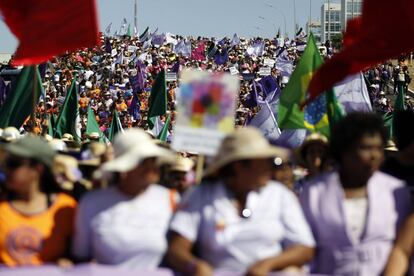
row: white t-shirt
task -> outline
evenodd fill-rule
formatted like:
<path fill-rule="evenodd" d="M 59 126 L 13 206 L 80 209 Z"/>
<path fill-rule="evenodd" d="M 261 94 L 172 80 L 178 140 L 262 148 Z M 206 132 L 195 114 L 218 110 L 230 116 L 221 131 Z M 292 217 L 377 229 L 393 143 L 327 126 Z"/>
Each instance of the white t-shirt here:
<path fill-rule="evenodd" d="M 350 238 L 353 244 L 359 244 L 362 235 L 364 231 L 366 222 L 368 207 L 368 199 L 364 197 L 362 198 L 355 198 L 345 199 L 344 204 L 344 209 L 345 217 L 348 233 L 350 234 Z"/>
<path fill-rule="evenodd" d="M 249 210 L 252 215 L 248 218 L 241 218 L 230 199 L 223 183 L 213 183 L 203 184 L 195 188 L 185 195 L 170 225 L 170 230 L 174 231 L 196 244 L 200 257 L 207 261 L 217 270 L 245 272 L 249 266 L 262 259 L 275 256 L 281 253 L 285 245 L 300 244 L 313 247 L 315 243 L 310 228 L 307 223 L 297 199 L 294 194 L 278 182 L 270 182 L 258 191 L 251 191 L 247 198 L 245 209 Z"/>
<path fill-rule="evenodd" d="M 167 248 L 166 232 L 173 212 L 171 191 L 154 183 L 144 193 L 132 198 L 123 194 L 115 187 L 110 187 L 106 189 L 92 192 L 84 196 L 79 204 L 76 222 L 76 229 L 72 249 L 74 256 L 81 259 L 95 258 L 98 263 L 116 265 L 133 268 L 154 269 L 159 265 Z"/>

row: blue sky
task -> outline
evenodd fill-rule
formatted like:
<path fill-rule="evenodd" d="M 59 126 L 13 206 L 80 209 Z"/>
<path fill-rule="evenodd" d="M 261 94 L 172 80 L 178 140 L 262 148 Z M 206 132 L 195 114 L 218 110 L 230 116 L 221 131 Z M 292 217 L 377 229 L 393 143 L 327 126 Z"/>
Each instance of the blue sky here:
<path fill-rule="evenodd" d="M 296 1 L 296 18 L 299 25 L 304 27 L 309 17 L 310 4 L 312 4 L 312 19 L 319 19 L 321 7 L 324 0 L 138 0 L 138 28 L 140 32 L 148 25 L 153 31 L 157 26 L 160 32 L 168 32 L 185 35 L 201 36 L 230 37 L 236 32 L 241 36 L 263 36 L 270 37 L 275 35 L 275 28 L 280 27 L 283 32 L 284 26 L 283 13 L 286 18 L 286 28 L 290 36 L 293 32 L 294 20 L 294 1 Z M 124 17 L 133 25 L 134 0 L 97 0 L 101 31 L 112 21 L 112 32 L 120 28 L 121 22 Z M 13 53 L 17 45 L 17 42 L 4 23 L 0 20 L 0 53 Z M 271 5 L 277 8 L 270 8 L 267 4 Z"/>

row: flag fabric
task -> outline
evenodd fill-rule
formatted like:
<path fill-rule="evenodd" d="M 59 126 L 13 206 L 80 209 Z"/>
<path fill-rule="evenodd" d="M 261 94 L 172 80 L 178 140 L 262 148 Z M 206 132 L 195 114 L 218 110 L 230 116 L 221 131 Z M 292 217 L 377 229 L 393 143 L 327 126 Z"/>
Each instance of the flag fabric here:
<path fill-rule="evenodd" d="M 208 58 L 213 58 L 215 55 L 218 49 L 215 43 L 211 43 L 207 51 L 207 54 Z"/>
<path fill-rule="evenodd" d="M 112 48 L 109 37 L 105 37 L 105 51 L 110 54 L 111 52 L 112 54 Z"/>
<path fill-rule="evenodd" d="M 277 106 L 280 99 L 277 98 L 270 103 L 266 101 L 260 105 L 261 107 L 260 111 L 253 117 L 249 124 L 251 126 L 257 127 L 268 140 L 274 140 L 278 139 L 281 133 L 276 119 L 277 117 Z"/>
<path fill-rule="evenodd" d="M 216 52 L 214 59 L 216 64 L 221 65 L 226 64 L 229 58 L 228 52 L 226 47 L 223 47 L 222 49 Z"/>
<path fill-rule="evenodd" d="M 105 29 L 105 33 L 108 37 L 110 34 L 111 28 L 112 26 L 112 22 L 109 24 L 108 25 Z"/>
<path fill-rule="evenodd" d="M 0 108 L 2 107 L 7 96 L 8 84 L 7 86 L 3 78 L 1 76 L 0 78 Z"/>
<path fill-rule="evenodd" d="M 27 65 L 38 64 L 49 59 L 54 56 L 83 47 L 93 47 L 100 43 L 98 31 L 96 4 L 96 0 L 76 0 L 66 1 L 44 0 L 40 1 L 34 0 L 25 0 L 24 2 L 11 0 L 2 0 L 0 3 L 0 10 L 3 15 L 5 22 L 19 41 L 19 45 L 13 60 L 15 64 Z"/>
<path fill-rule="evenodd" d="M 119 32 L 120 37 L 121 36 L 126 35 L 127 30 L 126 27 L 127 22 L 126 18 L 123 18 L 123 22 L 122 20 L 121 25 Z"/>
<path fill-rule="evenodd" d="M 170 33 L 166 33 L 166 43 L 169 44 L 173 44 L 175 46 L 178 42 L 174 35 Z"/>
<path fill-rule="evenodd" d="M 142 43 L 147 41 L 148 39 L 149 41 L 150 36 L 149 31 L 149 27 L 147 27 L 144 31 L 139 37 L 140 42 Z"/>
<path fill-rule="evenodd" d="M 161 116 L 165 114 L 167 110 L 167 92 L 165 74 L 165 70 L 161 70 L 159 74 L 158 74 L 152 87 L 150 96 L 149 101 L 148 122 L 149 129 L 153 128 L 155 123 L 155 119 L 157 116 Z"/>
<path fill-rule="evenodd" d="M 54 131 L 56 123 L 57 118 L 56 117 L 54 114 L 50 114 L 48 120 L 48 135 L 51 135 L 49 136 L 54 137 Z"/>
<path fill-rule="evenodd" d="M 247 48 L 246 53 L 250 56 L 262 56 L 264 52 L 264 42 L 262 41 L 257 41 Z"/>
<path fill-rule="evenodd" d="M 263 77 L 260 81 L 261 86 L 263 91 L 265 95 L 266 96 L 273 92 L 274 91 L 279 88 L 279 87 L 276 81 L 273 76 L 269 75 L 270 76 Z"/>
<path fill-rule="evenodd" d="M 158 140 L 165 142 L 167 141 L 167 138 L 169 133 L 169 129 L 171 118 L 171 114 L 168 114 L 167 119 L 166 117 L 165 123 L 161 131 L 157 137 Z"/>
<path fill-rule="evenodd" d="M 394 111 L 398 111 L 405 110 L 405 96 L 404 89 L 403 85 L 398 85 L 398 94 L 395 101 L 394 106 Z"/>
<path fill-rule="evenodd" d="M 236 33 L 235 33 L 231 42 L 231 47 L 233 47 L 239 44 L 240 42 L 240 40 Z"/>
<path fill-rule="evenodd" d="M 127 33 L 126 31 L 126 36 L 131 37 L 132 37 L 132 31 L 131 26 L 132 25 L 128 24 Z"/>
<path fill-rule="evenodd" d="M 135 92 L 133 92 L 133 97 L 130 105 L 128 108 L 128 112 L 132 117 L 134 120 L 138 120 L 140 117 L 140 103 L 138 98 L 138 94 Z"/>
<path fill-rule="evenodd" d="M 164 33 L 157 35 L 158 34 L 153 34 L 151 40 L 152 45 L 162 46 L 164 43 L 166 39 L 166 37 L 165 33 Z"/>
<path fill-rule="evenodd" d="M 204 41 L 201 41 L 198 46 L 198 47 L 194 49 L 191 55 L 192 60 L 203 61 L 206 59 L 205 54 L 205 45 Z"/>
<path fill-rule="evenodd" d="M 407 39 L 407 35 L 414 34 L 414 26 L 410 11 L 414 10 L 414 1 L 410 0 L 397 0 L 393 1 L 381 0 L 364 0 L 362 16 L 354 21 L 350 21 L 350 27 L 346 32 L 344 38 L 346 45 L 343 50 L 328 61 L 320 68 L 313 78 L 309 87 L 309 97 L 307 101 L 308 103 L 318 96 L 322 92 L 347 76 L 358 72 L 383 61 L 414 50 L 414 40 Z M 378 20 L 378 18 L 387 18 L 389 14 L 399 14 L 398 19 L 392 24 L 388 24 L 387 20 Z"/>
<path fill-rule="evenodd" d="M 180 69 L 180 62 L 178 61 L 177 60 L 170 70 L 171 72 L 178 73 Z"/>
<path fill-rule="evenodd" d="M 28 67 L 24 67 L 17 78 L 17 83 L 14 89 L 9 94 L 0 110 L 0 128 L 5 128 L 11 126 L 13 126 L 19 129 L 33 111 L 33 106 L 37 105 L 39 98 L 43 93 L 43 89 L 39 71 L 33 66 Z M 35 92 L 33 90 L 34 86 L 36 86 Z M 34 99 L 36 103 L 32 103 Z"/>
<path fill-rule="evenodd" d="M 108 140 L 111 142 L 113 142 L 116 135 L 117 134 L 121 132 L 123 132 L 123 130 L 119 117 L 118 112 L 115 110 L 114 109 L 111 125 L 108 134 Z"/>
<path fill-rule="evenodd" d="M 86 130 L 86 134 L 90 134 L 94 132 L 99 134 L 99 142 L 104 143 L 106 142 L 106 138 L 102 131 L 100 130 L 99 125 L 96 120 L 96 118 L 94 112 L 90 106 L 88 106 L 87 113 L 87 119 Z"/>
<path fill-rule="evenodd" d="M 330 128 L 335 125 L 338 121 L 344 117 L 345 117 L 345 112 L 342 105 L 339 102 L 334 91 L 334 89 L 330 89 L 326 94 L 327 108 L 327 112 L 329 123 Z"/>
<path fill-rule="evenodd" d="M 78 106 L 78 87 L 76 83 L 77 75 L 75 74 L 74 78 L 68 91 L 63 105 L 60 113 L 57 119 L 54 131 L 55 137 L 60 138 L 66 133 L 70 134 L 74 137 L 75 141 L 81 141 L 81 134 L 80 129 L 81 129 L 79 113 Z"/>
<path fill-rule="evenodd" d="M 369 96 L 367 86 L 365 82 L 364 77 L 362 73 L 358 73 L 350 76 L 341 82 L 335 85 L 334 90 L 339 103 L 343 106 L 345 112 L 348 113 L 356 111 L 365 112 L 370 112 L 373 110 Z"/>
<path fill-rule="evenodd" d="M 190 57 L 191 55 L 191 43 L 190 41 L 186 42 L 183 40 L 182 39 L 179 43 L 174 46 L 174 48 L 173 52 L 178 55 L 179 54 L 183 55 L 181 56 Z"/>
<path fill-rule="evenodd" d="M 290 79 L 287 85 L 281 94 L 279 108 L 279 119 L 278 117 L 279 126 L 283 129 L 307 129 L 313 132 L 317 131 L 320 132 L 326 136 L 329 136 L 329 119 L 327 113 L 327 101 L 325 95 L 320 95 L 317 99 L 306 106 L 305 110 L 301 110 L 300 105 L 305 99 L 309 83 L 313 74 L 322 63 L 322 58 L 316 45 L 313 35 L 311 34 L 309 37 L 308 45 L 304 52 L 304 53 Z"/>

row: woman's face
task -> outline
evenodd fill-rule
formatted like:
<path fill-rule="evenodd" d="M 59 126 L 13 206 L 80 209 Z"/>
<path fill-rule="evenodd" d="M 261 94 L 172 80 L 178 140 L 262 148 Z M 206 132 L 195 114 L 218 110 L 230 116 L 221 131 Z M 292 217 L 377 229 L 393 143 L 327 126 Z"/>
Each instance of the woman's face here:
<path fill-rule="evenodd" d="M 242 191 L 248 192 L 249 191 L 256 190 L 266 185 L 272 176 L 272 159 L 250 159 L 252 160 L 236 162 L 233 167 L 234 175 L 237 180 L 238 188 Z"/>
<path fill-rule="evenodd" d="M 366 181 L 371 177 L 374 172 L 378 170 L 384 159 L 384 149 L 383 141 L 379 133 L 371 135 L 366 135 L 362 136 L 360 140 L 352 147 L 348 150 L 343 153 L 341 160 L 341 167 L 344 173 L 345 174 L 349 173 L 359 179 Z"/>
<path fill-rule="evenodd" d="M 310 168 L 321 168 L 324 157 L 325 159 L 326 151 L 326 147 L 321 144 L 317 144 L 315 143 L 307 146 L 306 151 L 305 159 L 307 167 Z"/>
<path fill-rule="evenodd" d="M 25 192 L 29 191 L 33 183 L 38 182 L 41 175 L 42 165 L 32 165 L 29 160 L 16 157 L 8 157 L 5 162 L 6 182 L 6 187 L 10 190 L 16 192 Z"/>

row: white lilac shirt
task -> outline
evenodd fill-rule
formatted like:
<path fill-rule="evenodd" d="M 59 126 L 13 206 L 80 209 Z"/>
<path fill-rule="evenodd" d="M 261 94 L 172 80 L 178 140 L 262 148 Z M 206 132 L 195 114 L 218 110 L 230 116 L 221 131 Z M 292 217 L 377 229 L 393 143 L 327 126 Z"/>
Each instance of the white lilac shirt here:
<path fill-rule="evenodd" d="M 72 249 L 74 256 L 80 259 L 94 258 L 100 264 L 116 265 L 133 268 L 154 269 L 159 265 L 167 248 L 166 234 L 171 217 L 173 213 L 171 201 L 171 191 L 154 183 L 143 193 L 135 197 L 129 197 L 123 194 L 115 187 L 110 187 L 106 189 L 92 192 L 84 196 L 79 204 L 76 222 L 76 229 Z"/>
<path fill-rule="evenodd" d="M 170 225 L 170 229 L 196 244 L 200 257 L 212 265 L 216 270 L 245 272 L 249 266 L 260 260 L 280 254 L 283 250 L 283 245 L 301 244 L 312 247 L 315 245 L 310 228 L 307 223 L 298 201 L 294 194 L 280 183 L 270 182 L 264 187 L 257 191 L 249 192 L 245 207 L 251 211 L 251 215 L 248 219 L 240 217 L 237 210 L 234 206 L 223 183 L 213 183 L 203 184 L 195 188 L 185 195 Z"/>

